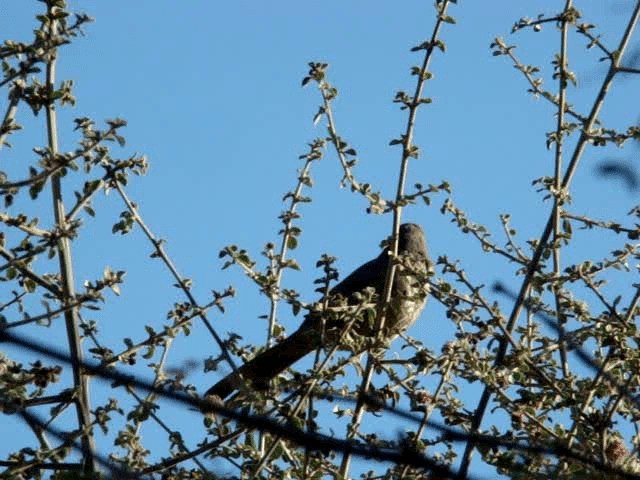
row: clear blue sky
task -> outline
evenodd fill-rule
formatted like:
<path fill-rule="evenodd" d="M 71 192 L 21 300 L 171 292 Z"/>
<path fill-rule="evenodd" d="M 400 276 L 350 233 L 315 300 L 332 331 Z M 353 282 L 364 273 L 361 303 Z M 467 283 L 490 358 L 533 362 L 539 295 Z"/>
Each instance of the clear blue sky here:
<path fill-rule="evenodd" d="M 152 230 L 167 241 L 167 249 L 181 273 L 194 280 L 194 293 L 204 301 L 210 290 L 233 284 L 238 292 L 224 316 L 210 316 L 220 331 L 237 330 L 248 341 L 263 343 L 266 329 L 259 316 L 267 313 L 267 302 L 235 268 L 221 271 L 217 253 L 224 245 L 235 244 L 248 250 L 257 261 L 266 241 L 276 241 L 283 194 L 293 187 L 307 142 L 326 133 L 324 122 L 311 123 L 321 98 L 314 87 L 299 88 L 309 61 L 329 62 L 329 79 L 341 92 L 333 107 L 340 133 L 359 153 L 358 177 L 391 197 L 395 190 L 400 150 L 387 144 L 403 130 L 406 116 L 391 102 L 397 90 L 413 91 L 414 80 L 408 71 L 421 57 L 408 49 L 429 37 L 434 21 L 432 2 L 330 1 L 321 2 L 172 2 L 164 0 L 70 1 L 97 20 L 86 28 L 87 35 L 60 52 L 59 79 L 74 79 L 77 105 L 61 112 L 62 149 L 72 149 L 77 138 L 70 119 L 87 115 L 97 121 L 117 117 L 127 119 L 127 144 L 120 154 L 145 153 L 152 165 L 145 178 L 132 178 L 129 191 Z M 525 81 L 505 57 L 492 57 L 489 45 L 496 35 L 519 45 L 516 53 L 524 63 L 540 65 L 551 89 L 550 63 L 558 35 L 551 24 L 538 33 L 508 34 L 518 18 L 557 11 L 565 2 L 547 0 L 531 2 L 460 2 L 449 10 L 459 23 L 445 26 L 442 35 L 448 53 L 436 55 L 425 93 L 434 103 L 420 110 L 415 138 L 424 155 L 410 166 L 408 184 L 451 182 L 456 202 L 472 220 L 486 225 L 501 242 L 499 213 L 509 213 L 522 241 L 539 236 L 551 205 L 531 185 L 532 179 L 553 173 L 553 154 L 545 148 L 545 133 L 556 128 L 552 106 L 527 94 Z M 120 297 L 110 298 L 99 319 L 105 343 L 118 352 L 122 336 L 143 339 L 145 323 L 160 329 L 173 302 L 184 300 L 159 261 L 149 259 L 152 248 L 137 231 L 125 238 L 109 234 L 123 207 L 114 194 L 96 199 L 97 220 L 88 220 L 74 248 L 78 284 L 100 275 L 105 265 L 129 271 Z M 314 299 L 315 262 L 323 252 L 337 256 L 343 274 L 377 254 L 379 241 L 390 232 L 391 216 L 367 216 L 363 199 L 338 186 L 342 171 L 332 150 L 314 168 L 313 203 L 302 206 L 300 247 L 293 253 L 303 271 L 286 273 L 283 286 L 299 290 L 308 302 Z M 513 266 L 483 253 L 476 242 L 460 233 L 439 211 L 443 195 L 429 207 L 408 207 L 403 218 L 423 225 L 433 259 L 441 255 L 461 259 L 474 283 L 490 285 L 498 279 L 513 285 Z M 594 167 L 601 159 L 637 157 L 637 149 L 588 151 L 573 185 L 574 213 L 621 220 L 637 199 L 620 184 L 595 178 Z M 598 52 L 585 50 L 584 38 L 571 37 L 570 64 L 578 76 L 580 89 L 570 89 L 570 101 L 580 109 L 589 103 L 604 73 Z M 632 1 L 578 2 L 586 21 L 601 26 L 602 40 L 613 49 Z M 0 5 L 1 39 L 28 40 L 34 27 L 33 13 L 43 5 L 35 1 L 5 0 Z M 18 120 L 28 128 L 13 139 L 13 151 L 2 150 L 3 170 L 24 173 L 33 144 L 43 144 L 42 115 L 34 122 L 23 109 Z M 436 352 L 455 330 L 433 300 L 410 333 Z M 176 366 L 219 353 L 201 325 L 195 324 L 192 336 L 177 340 L 168 364 Z M 637 112 L 628 107 L 632 81 L 619 82 L 602 116 L 617 128 L 636 120 Z M 191 446 L 199 439 L 197 414 L 182 414 L 174 428 L 192 429 Z M 216 377 L 202 375 L 199 365 L 187 378 L 203 392 Z M 590 239 L 583 235 L 582 247 L 567 253 L 567 261 L 585 257 Z M 291 330 L 299 324 L 286 307 L 281 309 L 281 321 Z M 599 259 L 610 252 L 606 241 L 591 253 Z M 98 402 L 112 393 L 97 385 L 93 391 Z M 59 335 L 40 329 L 31 332 L 52 340 Z M 39 216 L 46 220 L 47 197 L 41 200 Z M 26 203 L 18 201 L 13 213 Z"/>

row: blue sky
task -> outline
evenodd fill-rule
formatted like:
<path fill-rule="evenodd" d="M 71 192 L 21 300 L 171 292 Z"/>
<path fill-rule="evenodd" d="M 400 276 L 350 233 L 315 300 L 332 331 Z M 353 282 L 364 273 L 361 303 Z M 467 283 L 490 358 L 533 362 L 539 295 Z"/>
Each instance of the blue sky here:
<path fill-rule="evenodd" d="M 267 313 L 267 302 L 235 268 L 221 271 L 217 253 L 224 245 L 235 244 L 248 250 L 256 260 L 267 241 L 276 241 L 283 194 L 293 188 L 307 142 L 326 133 L 324 121 L 311 123 L 321 99 L 314 87 L 299 88 L 309 61 L 329 62 L 329 79 L 341 92 L 333 107 L 339 132 L 359 152 L 358 179 L 372 184 L 389 197 L 395 190 L 400 151 L 387 143 L 404 129 L 405 116 L 392 101 L 397 90 L 413 91 L 414 80 L 408 70 L 421 59 L 409 49 L 429 37 L 434 20 L 432 2 L 328 1 L 321 4 L 304 2 L 170 2 L 165 0 L 109 1 L 86 0 L 69 3 L 97 19 L 85 29 L 88 34 L 60 52 L 59 79 L 74 79 L 77 106 L 60 111 L 62 149 L 72 149 L 77 138 L 70 119 L 86 115 L 97 121 L 118 116 L 127 120 L 127 145 L 119 154 L 145 153 L 152 164 L 148 176 L 131 180 L 129 191 L 151 229 L 167 241 L 167 249 L 181 273 L 194 280 L 194 293 L 204 301 L 210 290 L 233 284 L 238 291 L 225 316 L 211 315 L 217 329 L 239 331 L 248 342 L 263 343 L 266 330 L 258 316 Z M 545 148 L 545 133 L 556 128 L 552 105 L 526 94 L 526 82 L 505 57 L 492 57 L 489 45 L 497 35 L 518 46 L 516 53 L 524 63 L 542 67 L 548 88 L 552 88 L 550 62 L 558 36 L 552 24 L 539 33 L 508 34 L 516 19 L 559 10 L 565 2 L 547 0 L 532 2 L 461 2 L 448 10 L 459 23 L 445 26 L 441 37 L 447 45 L 446 55 L 436 55 L 425 93 L 434 101 L 419 112 L 416 140 L 424 156 L 410 165 L 408 184 L 450 182 L 454 200 L 473 220 L 486 225 L 501 242 L 499 213 L 510 213 L 522 243 L 542 232 L 550 206 L 531 185 L 532 179 L 553 173 L 553 154 Z M 100 275 L 105 265 L 128 271 L 121 297 L 111 298 L 98 318 L 106 342 L 118 351 L 122 337 L 144 338 L 144 324 L 161 326 L 172 303 L 183 300 L 161 263 L 148 257 L 152 250 L 138 230 L 123 238 L 109 234 L 123 208 L 114 194 L 96 199 L 97 220 L 88 220 L 74 248 L 78 284 Z M 314 188 L 306 192 L 314 201 L 302 207 L 300 247 L 292 253 L 303 269 L 285 274 L 284 286 L 299 290 L 307 301 L 314 300 L 315 262 L 323 252 L 337 256 L 343 275 L 377 254 L 379 242 L 390 232 L 391 217 L 366 215 L 364 199 L 338 186 L 342 170 L 330 149 L 323 160 L 313 166 Z M 513 266 L 484 253 L 470 237 L 462 235 L 438 210 L 445 196 L 434 197 L 432 207 L 409 207 L 402 217 L 425 227 L 432 257 L 460 258 L 474 283 L 489 285 L 500 279 L 514 285 Z M 596 178 L 593 167 L 604 158 L 637 159 L 637 150 L 589 150 L 573 184 L 573 212 L 622 221 L 638 198 L 616 182 Z M 569 59 L 579 78 L 579 88 L 570 88 L 570 99 L 579 109 L 589 105 L 605 71 L 596 51 L 584 49 L 586 41 L 573 35 L 570 40 Z M 598 24 L 603 41 L 613 49 L 632 1 L 618 0 L 610 2 L 578 2 L 585 21 Z M 3 170 L 19 173 L 31 159 L 30 147 L 43 142 L 42 115 L 34 120 L 23 110 L 18 119 L 27 128 L 13 139 L 14 149 L 2 152 Z M 0 5 L 0 29 L 3 39 L 29 40 L 39 2 L 4 0 Z M 433 300 L 410 333 L 436 352 L 454 331 Z M 193 335 L 176 343 L 168 364 L 178 366 L 219 353 L 203 328 L 196 324 Z M 617 128 L 637 120 L 637 109 L 629 109 L 629 100 L 636 90 L 631 79 L 618 82 L 601 117 Z M 611 246 L 604 240 L 594 247 L 588 234 L 577 233 L 577 246 L 566 254 L 566 261 L 607 255 Z M 202 392 L 215 378 L 194 370 L 189 378 Z M 280 320 L 291 330 L 300 322 L 282 307 Z M 48 203 L 42 199 L 37 214 L 46 220 Z M 99 400 L 110 394 L 98 385 L 93 392 Z M 12 213 L 27 203 L 19 199 Z M 46 339 L 59 335 L 46 330 Z"/>

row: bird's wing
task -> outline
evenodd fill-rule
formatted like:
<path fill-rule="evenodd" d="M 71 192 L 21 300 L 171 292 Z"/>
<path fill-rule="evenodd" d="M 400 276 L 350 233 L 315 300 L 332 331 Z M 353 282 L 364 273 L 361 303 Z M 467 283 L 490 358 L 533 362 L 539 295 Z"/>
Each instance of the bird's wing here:
<path fill-rule="evenodd" d="M 388 263 L 388 253 L 382 252 L 378 257 L 360 266 L 340 282 L 331 290 L 331 294 L 340 294 L 348 299 L 353 293 L 361 291 L 368 287 L 373 287 L 379 295 L 384 288 L 385 274 Z"/>

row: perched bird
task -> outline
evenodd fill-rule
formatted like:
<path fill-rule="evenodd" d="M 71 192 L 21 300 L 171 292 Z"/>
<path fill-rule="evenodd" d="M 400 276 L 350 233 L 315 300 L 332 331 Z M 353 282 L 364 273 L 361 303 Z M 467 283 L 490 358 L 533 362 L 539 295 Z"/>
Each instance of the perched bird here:
<path fill-rule="evenodd" d="M 355 305 L 359 303 L 354 294 L 373 288 L 376 300 L 383 292 L 387 270 L 391 257 L 386 247 L 378 257 L 360 266 L 332 289 L 329 293 L 329 308 L 323 313 L 316 311 L 308 313 L 303 323 L 295 332 L 283 341 L 259 354 L 210 388 L 205 395 L 215 395 L 223 399 L 241 386 L 243 381 L 259 389 L 264 389 L 272 378 L 309 353 L 320 347 L 329 348 L 344 339 L 345 334 L 373 339 L 377 337 L 374 318 L 361 315 L 352 322 L 353 314 L 349 315 L 348 309 L 339 309 L 338 305 Z M 426 273 L 428 260 L 424 234 L 419 225 L 407 223 L 400 226 L 398 241 L 398 253 L 399 261 L 384 324 L 383 340 L 390 341 L 416 321 L 426 302 L 426 290 L 417 277 Z M 348 325 L 352 326 L 349 332 L 345 332 Z"/>

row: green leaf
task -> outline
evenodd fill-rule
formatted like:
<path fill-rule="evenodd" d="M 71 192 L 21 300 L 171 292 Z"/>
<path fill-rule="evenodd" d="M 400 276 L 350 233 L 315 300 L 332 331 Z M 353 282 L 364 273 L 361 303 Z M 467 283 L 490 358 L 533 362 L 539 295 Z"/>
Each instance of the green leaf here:
<path fill-rule="evenodd" d="M 150 346 L 146 349 L 148 350 L 141 356 L 145 359 L 149 359 L 154 355 L 155 351 L 155 347 L 154 346 Z"/>
<path fill-rule="evenodd" d="M 7 274 L 6 277 L 8 280 L 12 280 L 16 278 L 18 273 L 16 268 L 15 267 L 11 267 L 7 270 Z"/>
<path fill-rule="evenodd" d="M 26 280 L 25 278 L 23 285 L 25 289 L 28 293 L 33 293 L 36 289 L 37 285 L 33 279 L 27 278 Z"/>
<path fill-rule="evenodd" d="M 443 53 L 446 52 L 446 45 L 441 40 L 437 40 L 434 42 L 434 46 L 440 49 Z"/>

